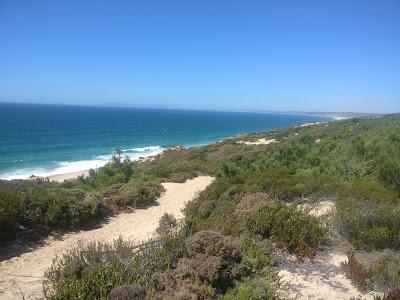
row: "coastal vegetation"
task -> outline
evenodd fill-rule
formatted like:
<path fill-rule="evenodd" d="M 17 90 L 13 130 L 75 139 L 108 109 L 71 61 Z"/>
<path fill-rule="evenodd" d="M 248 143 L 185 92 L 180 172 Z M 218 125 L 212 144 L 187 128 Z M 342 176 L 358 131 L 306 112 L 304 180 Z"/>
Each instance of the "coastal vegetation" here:
<path fill-rule="evenodd" d="M 135 246 L 128 241 L 118 240 L 112 245 L 99 243 L 79 246 L 58 257 L 46 274 L 44 289 L 46 297 L 52 299 L 80 298 L 85 299 L 126 299 L 130 297 L 163 299 L 168 298 L 187 299 L 194 295 L 200 299 L 276 299 L 278 282 L 273 251 L 274 247 L 282 248 L 302 259 L 313 257 L 320 246 L 329 242 L 329 235 L 333 230 L 350 243 L 355 251 L 391 251 L 367 268 L 352 255 L 344 266 L 347 275 L 362 289 L 374 289 L 393 294 L 400 285 L 398 268 L 400 245 L 400 115 L 390 115 L 379 117 L 358 118 L 337 122 L 294 127 L 232 138 L 211 145 L 169 152 L 138 164 L 123 158 L 121 152 L 117 151 L 112 161 L 104 167 L 91 171 L 89 177 L 68 181 L 62 184 L 43 182 L 0 182 L 0 237 L 2 242 L 13 240 L 13 233 L 35 228 L 48 230 L 67 230 L 80 227 L 123 209 L 142 207 L 150 204 L 163 192 L 162 181 L 181 182 L 201 174 L 211 174 L 217 179 L 194 200 L 186 205 L 182 223 L 167 215 L 161 219 L 157 238 Z M 330 199 L 335 202 L 336 210 L 329 219 L 312 215 L 299 208 L 299 204 L 316 202 L 321 199 Z M 261 145 L 247 145 L 239 142 L 256 140 L 261 138 L 277 142 Z"/>
<path fill-rule="evenodd" d="M 82 177 L 59 184 L 39 178 L 27 181 L 2 181 L 0 185 L 0 243 L 5 244 L 9 241 L 14 239 L 18 234 L 22 235 L 33 230 L 42 236 L 55 230 L 63 231 L 81 228 L 92 225 L 113 214 L 120 210 L 145 207 L 157 198 L 164 190 L 159 180 L 149 178 L 143 179 L 138 171 L 138 164 L 121 157 L 121 153 L 117 150 L 111 161 L 105 166 L 96 170 L 91 170 L 88 177 Z"/>

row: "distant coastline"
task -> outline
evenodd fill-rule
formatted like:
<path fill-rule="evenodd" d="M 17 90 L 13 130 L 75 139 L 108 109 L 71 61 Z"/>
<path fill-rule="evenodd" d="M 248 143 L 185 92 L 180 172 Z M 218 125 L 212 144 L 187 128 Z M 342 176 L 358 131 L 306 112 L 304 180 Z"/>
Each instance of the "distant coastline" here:
<path fill-rule="evenodd" d="M 153 156 L 172 146 L 181 145 L 187 148 L 210 144 L 229 137 L 314 122 L 339 120 L 361 115 L 352 113 L 316 113 L 294 112 L 230 112 L 138 109 L 109 108 L 105 107 L 40 105 L 0 104 L 0 141 L 0 180 L 26 179 L 32 175 L 43 177 L 59 176 L 97 168 L 107 164 L 113 152 L 117 146 L 132 160 L 137 160 L 141 157 Z M 36 115 L 42 115 L 39 120 Z"/>
<path fill-rule="evenodd" d="M 85 177 L 89 176 L 89 170 L 77 170 L 79 171 L 45 175 L 47 174 L 37 175 L 33 174 L 28 178 L 21 178 L 28 180 L 47 180 L 51 182 L 55 182 L 62 183 L 62 182 L 80 177 L 80 176 Z M 133 160 L 135 161 L 144 162 L 144 161 L 151 160 L 158 156 L 163 155 L 164 153 L 181 149 L 183 147 L 179 146 L 167 148 L 145 156 Z M 304 127 L 302 126 L 309 126 L 314 124 L 321 124 L 321 122 L 309 122 L 311 123 L 304 123 L 296 126 Z M 332 117 L 335 121 L 340 120 L 348 119 L 349 117 L 340 116 Z M 268 144 L 269 141 L 266 141 L 266 143 L 250 143 L 244 142 L 244 144 L 251 145 Z M 200 147 L 208 144 L 203 145 L 198 145 L 194 147 Z M 234 137 L 240 137 L 238 135 Z M 276 140 L 270 140 L 274 142 Z M 101 167 L 101 165 L 97 167 Z M 231 138 L 233 137 L 226 137 Z"/>

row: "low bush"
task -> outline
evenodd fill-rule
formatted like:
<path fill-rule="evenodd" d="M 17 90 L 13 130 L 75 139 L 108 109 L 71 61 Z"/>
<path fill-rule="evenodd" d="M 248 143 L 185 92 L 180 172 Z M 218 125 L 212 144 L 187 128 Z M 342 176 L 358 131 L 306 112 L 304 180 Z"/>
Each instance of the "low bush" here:
<path fill-rule="evenodd" d="M 178 277 L 173 273 L 169 273 L 155 274 L 153 281 L 156 287 L 154 298 L 158 300 L 169 299 L 217 299 L 217 293 L 214 288 L 209 285 L 195 281 L 191 279 L 183 279 Z"/>
<path fill-rule="evenodd" d="M 235 287 L 231 289 L 225 294 L 220 298 L 223 300 L 271 300 L 276 299 L 276 288 L 264 278 L 252 280 L 246 282 L 242 282 L 238 283 Z"/>
<path fill-rule="evenodd" d="M 396 250 L 400 250 L 400 206 L 395 204 L 381 204 L 368 200 L 362 200 L 351 198 L 342 198 L 337 201 L 336 206 L 337 210 L 336 217 L 337 222 L 340 233 L 349 239 L 352 244 L 357 247 L 369 250 L 374 249 L 383 249 L 388 248 Z"/>
<path fill-rule="evenodd" d="M 0 213 L 1 227 L 4 228 L 1 232 L 2 239 L 9 238 L 15 228 L 20 224 L 26 227 L 38 227 L 45 230 L 62 229 L 72 229 L 87 223 L 92 220 L 100 212 L 99 207 L 99 200 L 95 197 L 87 194 L 83 191 L 78 189 L 65 189 L 58 186 L 53 186 L 30 184 L 25 184 L 0 194 Z"/>
<path fill-rule="evenodd" d="M 137 162 L 131 162 L 127 156 L 123 157 L 121 149 L 116 149 L 114 154 L 111 159 L 111 161 L 104 166 L 95 170 L 94 169 L 90 170 L 89 175 L 91 176 L 83 177 L 79 177 L 78 180 L 73 181 L 73 185 L 78 186 L 84 190 L 93 191 L 104 191 L 108 187 L 115 184 L 128 182 L 132 177 L 138 177 L 141 171 Z"/>
<path fill-rule="evenodd" d="M 75 228 L 91 220 L 99 211 L 99 202 L 96 197 L 91 196 L 80 190 L 52 189 L 36 187 L 29 187 L 18 192 L 18 197 L 20 204 L 18 210 L 18 220 L 24 224 L 42 227 L 49 230 L 56 229 L 68 229 Z"/>
<path fill-rule="evenodd" d="M 322 244 L 326 236 L 327 229 L 319 218 L 297 209 L 294 205 L 289 205 L 279 201 L 274 201 L 264 205 L 257 210 L 249 214 L 246 219 L 247 226 L 251 233 L 260 235 L 265 238 L 269 238 L 286 246 L 289 250 L 294 252 L 298 255 L 308 257 L 313 256 L 317 247 Z"/>
<path fill-rule="evenodd" d="M 225 237 L 214 231 L 200 231 L 187 239 L 185 242 L 187 256 L 181 259 L 178 264 L 176 272 L 181 279 L 193 278 L 197 281 L 208 284 L 215 288 L 218 291 L 223 291 L 233 284 L 234 277 L 232 273 L 233 266 L 241 261 L 241 257 L 239 252 Z"/>
<path fill-rule="evenodd" d="M 115 202 L 118 206 L 125 207 L 141 208 L 146 206 L 159 197 L 161 193 L 165 191 L 164 187 L 158 182 L 154 181 L 148 181 L 133 179 L 120 187 L 117 192 L 115 196 Z"/>
<path fill-rule="evenodd" d="M 159 236 L 163 237 L 171 234 L 175 232 L 178 228 L 178 220 L 171 214 L 166 213 L 160 218 L 158 227 L 156 230 Z"/>
<path fill-rule="evenodd" d="M 263 242 L 259 243 L 248 239 L 242 241 L 224 237 L 220 233 L 213 231 L 201 231 L 189 237 L 185 241 L 185 254 L 178 262 L 176 269 L 156 277 L 156 299 L 215 299 L 219 295 L 223 295 L 229 288 L 233 288 L 235 284 L 241 281 L 245 281 L 262 276 L 271 282 L 277 281 L 277 273 L 271 269 L 273 261 L 271 257 L 270 245 Z M 268 294 L 275 294 L 275 288 L 271 285 L 268 290 Z"/>
<path fill-rule="evenodd" d="M 348 253 L 347 257 L 349 257 L 347 261 L 341 263 L 341 265 L 345 272 L 346 277 L 350 279 L 354 285 L 355 284 L 360 290 L 366 290 L 370 288 L 371 288 L 371 275 L 372 275 L 370 271 L 365 270 L 364 266 L 359 262 L 357 260 L 354 255 L 354 253 Z"/>
<path fill-rule="evenodd" d="M 16 233 L 16 225 L 15 221 L 12 220 L 5 216 L 0 215 L 0 247 L 5 245 L 5 243 L 14 238 Z"/>
<path fill-rule="evenodd" d="M 190 163 L 185 161 L 181 162 L 175 162 L 177 161 L 166 163 L 161 161 L 157 164 L 155 164 L 150 167 L 146 169 L 146 176 L 149 176 L 153 178 L 157 178 L 162 181 L 172 182 L 176 182 L 181 183 L 196 176 L 198 174 L 195 170 L 195 166 L 190 164 Z"/>
<path fill-rule="evenodd" d="M 400 254 L 393 251 L 388 250 L 384 252 L 383 256 L 374 262 L 370 269 L 371 279 L 373 283 L 374 290 L 386 292 L 400 287 Z"/>
<path fill-rule="evenodd" d="M 250 212 L 257 209 L 262 205 L 272 200 L 271 199 L 269 195 L 270 194 L 264 193 L 243 193 L 245 194 L 241 194 L 237 195 L 237 200 L 238 204 L 236 205 L 235 212 L 236 215 L 243 217 L 245 216 Z"/>
<path fill-rule="evenodd" d="M 241 241 L 225 237 L 214 231 L 201 231 L 185 239 L 179 230 L 174 230 L 160 236 L 160 240 L 153 240 L 141 245 L 134 245 L 120 239 L 111 244 L 96 243 L 80 244 L 60 257 L 55 258 L 52 265 L 45 273 L 43 288 L 45 297 L 49 299 L 123 299 L 127 297 L 142 299 L 146 296 L 158 299 L 173 298 L 189 299 L 195 297 L 207 299 L 213 299 L 226 292 L 229 287 L 234 289 L 229 293 L 245 296 L 251 287 L 256 288 L 254 295 L 258 295 L 262 284 L 255 281 L 248 286 L 240 285 L 241 281 L 252 282 L 261 276 L 266 279 L 268 289 L 265 295 L 271 295 L 276 291 L 271 283 L 277 280 L 277 274 L 272 269 L 273 262 L 270 244 L 266 242 L 258 242 L 248 239 Z M 174 224 L 171 228 L 178 228 Z"/>
<path fill-rule="evenodd" d="M 382 296 L 376 295 L 374 296 L 374 300 L 396 300 L 400 299 L 400 288 L 395 288 L 395 289 L 386 293 Z"/>
<path fill-rule="evenodd" d="M 365 266 L 360 262 L 358 261 L 354 253 L 348 253 L 348 260 L 341 264 L 345 271 L 346 276 L 360 289 L 364 291 L 369 290 L 373 290 L 387 293 L 394 290 L 400 286 L 400 255 L 397 253 L 386 249 L 383 253 L 373 253 L 374 259 Z"/>
<path fill-rule="evenodd" d="M 45 279 L 43 285 L 44 294 L 46 298 L 55 299 L 92 299 L 105 298 L 113 288 L 125 284 L 133 283 L 132 277 L 135 277 L 137 264 L 133 261 L 135 254 L 135 247 L 131 244 L 120 239 L 111 244 L 93 243 L 85 245 L 81 244 L 76 247 L 68 251 L 60 257 L 55 258 L 51 267 L 45 273 Z"/>
<path fill-rule="evenodd" d="M 130 299 L 141 300 L 145 300 L 146 298 L 147 291 L 145 287 L 140 285 L 122 285 L 111 290 L 109 296 L 109 300 L 126 300 Z"/>
<path fill-rule="evenodd" d="M 136 245 L 119 239 L 110 244 L 98 243 L 80 244 L 76 247 L 68 251 L 60 257 L 55 258 L 50 268 L 46 271 L 43 286 L 44 295 L 48 299 L 106 299 L 113 289 L 126 285 L 139 285 L 147 287 L 147 293 L 155 293 L 157 289 L 154 276 L 158 273 L 166 272 L 171 269 L 176 267 L 178 260 L 184 255 L 183 236 L 178 233 L 172 233 L 159 240 L 151 240 L 143 244 Z M 113 291 L 114 297 L 133 292 L 138 293 L 140 289 L 136 287 L 125 287 Z"/>

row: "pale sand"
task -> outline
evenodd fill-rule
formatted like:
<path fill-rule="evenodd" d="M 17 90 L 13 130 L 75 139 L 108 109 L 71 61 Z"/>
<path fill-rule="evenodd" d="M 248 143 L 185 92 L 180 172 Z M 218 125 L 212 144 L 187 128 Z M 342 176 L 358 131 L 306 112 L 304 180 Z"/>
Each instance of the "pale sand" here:
<path fill-rule="evenodd" d="M 261 138 L 254 141 L 238 141 L 237 143 L 241 144 L 250 145 L 266 145 L 271 144 L 276 142 L 276 139 L 271 139 Z"/>
<path fill-rule="evenodd" d="M 76 178 L 80 176 L 84 176 L 85 177 L 89 176 L 89 171 L 87 170 L 84 171 L 72 172 L 71 173 L 59 174 L 46 177 L 49 178 L 49 181 L 52 181 L 61 183 L 65 181 L 66 180 L 68 180 Z"/>
<path fill-rule="evenodd" d="M 329 122 L 308 122 L 310 123 L 305 123 L 299 126 L 301 127 L 305 127 L 317 125 L 326 124 Z"/>
<path fill-rule="evenodd" d="M 294 256 L 286 256 L 283 268 L 279 271 L 279 275 L 285 284 L 281 291 L 285 298 L 302 299 L 312 299 L 335 300 L 344 299 L 349 300 L 352 296 L 358 299 L 359 295 L 364 300 L 374 299 L 373 293 L 363 294 L 357 289 L 345 275 L 341 267 L 340 263 L 348 259 L 344 253 L 329 253 L 321 255 L 317 255 L 313 261 L 307 260 L 301 263 L 297 261 Z"/>
<path fill-rule="evenodd" d="M 344 299 L 348 300 L 353 297 L 357 298 L 361 296 L 363 300 L 375 299 L 373 294 L 377 294 L 381 295 L 381 293 L 373 293 L 362 294 L 351 282 L 345 275 L 340 263 L 347 260 L 347 255 L 339 249 L 339 245 L 334 245 L 330 251 L 319 252 L 312 261 L 307 259 L 303 262 L 299 262 L 294 255 L 290 255 L 284 252 L 278 254 L 280 267 L 279 274 L 283 285 L 280 291 L 284 298 L 301 299 L 312 299 L 335 300 Z M 330 200 L 323 200 L 313 204 L 306 203 L 300 205 L 300 209 L 307 209 L 311 215 L 322 216 L 330 213 L 335 210 L 335 203 Z"/>
<path fill-rule="evenodd" d="M 45 245 L 34 250 L 1 262 L 0 263 L 0 299 L 22 299 L 21 292 L 23 293 L 26 299 L 38 299 L 42 298 L 42 277 L 44 272 L 51 264 L 52 260 L 55 255 L 60 255 L 68 249 L 76 245 L 80 240 L 85 242 L 94 241 L 101 241 L 110 242 L 121 236 L 125 239 L 135 242 L 143 241 L 154 235 L 160 217 L 165 213 L 172 213 L 178 218 L 182 218 L 182 210 L 187 202 L 193 200 L 199 192 L 205 189 L 214 179 L 208 176 L 200 176 L 182 183 L 163 183 L 166 192 L 157 200 L 158 204 L 144 209 L 140 209 L 136 210 L 131 213 L 122 213 L 112 218 L 100 228 L 88 231 L 82 231 L 75 233 L 65 234 L 60 241 L 53 238 L 48 238 Z"/>
<path fill-rule="evenodd" d="M 322 200 L 312 204 L 308 203 L 304 203 L 299 205 L 299 208 L 305 210 L 309 211 L 310 214 L 316 216 L 321 216 L 326 215 L 334 211 L 335 209 L 335 202 L 331 200 Z"/>

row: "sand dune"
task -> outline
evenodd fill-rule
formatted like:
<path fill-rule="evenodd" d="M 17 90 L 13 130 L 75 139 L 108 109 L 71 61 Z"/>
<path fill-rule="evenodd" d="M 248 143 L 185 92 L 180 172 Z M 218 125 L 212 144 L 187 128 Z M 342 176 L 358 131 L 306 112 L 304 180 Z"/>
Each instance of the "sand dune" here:
<path fill-rule="evenodd" d="M 145 209 L 138 209 L 131 213 L 122 213 L 112 218 L 104 225 L 100 228 L 88 231 L 82 231 L 64 235 L 60 241 L 53 238 L 47 238 L 45 245 L 34 250 L 1 262 L 0 265 L 0 299 L 22 299 L 22 294 L 27 299 L 42 299 L 42 277 L 44 272 L 51 264 L 53 257 L 62 253 L 69 248 L 74 246 L 81 240 L 85 242 L 94 241 L 92 240 L 110 242 L 120 236 L 126 239 L 136 242 L 144 240 L 152 236 L 158 224 L 158 221 L 164 213 L 171 213 L 180 219 L 182 216 L 182 210 L 187 202 L 195 198 L 198 192 L 204 190 L 214 179 L 208 176 L 201 176 L 182 183 L 163 183 L 166 191 L 158 200 L 158 204 Z"/>
<path fill-rule="evenodd" d="M 314 299 L 317 300 L 321 299 L 328 300 L 340 300 L 338 299 L 348 300 L 353 297 L 357 299 L 360 297 L 364 300 L 373 300 L 376 293 L 370 292 L 366 294 L 361 293 L 351 282 L 345 275 L 343 270 L 340 264 L 348 259 L 345 253 L 335 252 L 333 253 L 320 253 L 312 260 L 306 260 L 303 262 L 298 262 L 295 256 L 281 253 L 279 261 L 281 270 L 279 272 L 283 285 L 281 289 L 281 293 L 284 298 L 304 300 Z"/>
<path fill-rule="evenodd" d="M 236 142 L 239 144 L 252 145 L 266 145 L 278 142 L 275 140 L 277 139 L 271 139 L 261 138 L 254 141 L 240 141 Z"/>
<path fill-rule="evenodd" d="M 282 285 L 280 289 L 281 294 L 284 299 L 292 299 L 307 300 L 312 299 L 337 300 L 342 299 L 347 300 L 353 297 L 357 299 L 370 300 L 374 300 L 374 294 L 382 294 L 371 292 L 364 294 L 359 291 L 346 276 L 341 264 L 347 260 L 347 255 L 340 247 L 340 243 L 331 242 L 332 246 L 328 247 L 323 251 L 319 251 L 313 260 L 306 259 L 302 262 L 298 261 L 294 255 L 291 255 L 284 251 L 280 251 L 277 255 L 279 264 L 279 275 L 281 279 Z M 305 203 L 301 205 L 300 208 L 309 210 L 309 213 L 316 216 L 322 216 L 330 213 L 335 210 L 335 202 L 328 199 L 312 204 Z"/>

